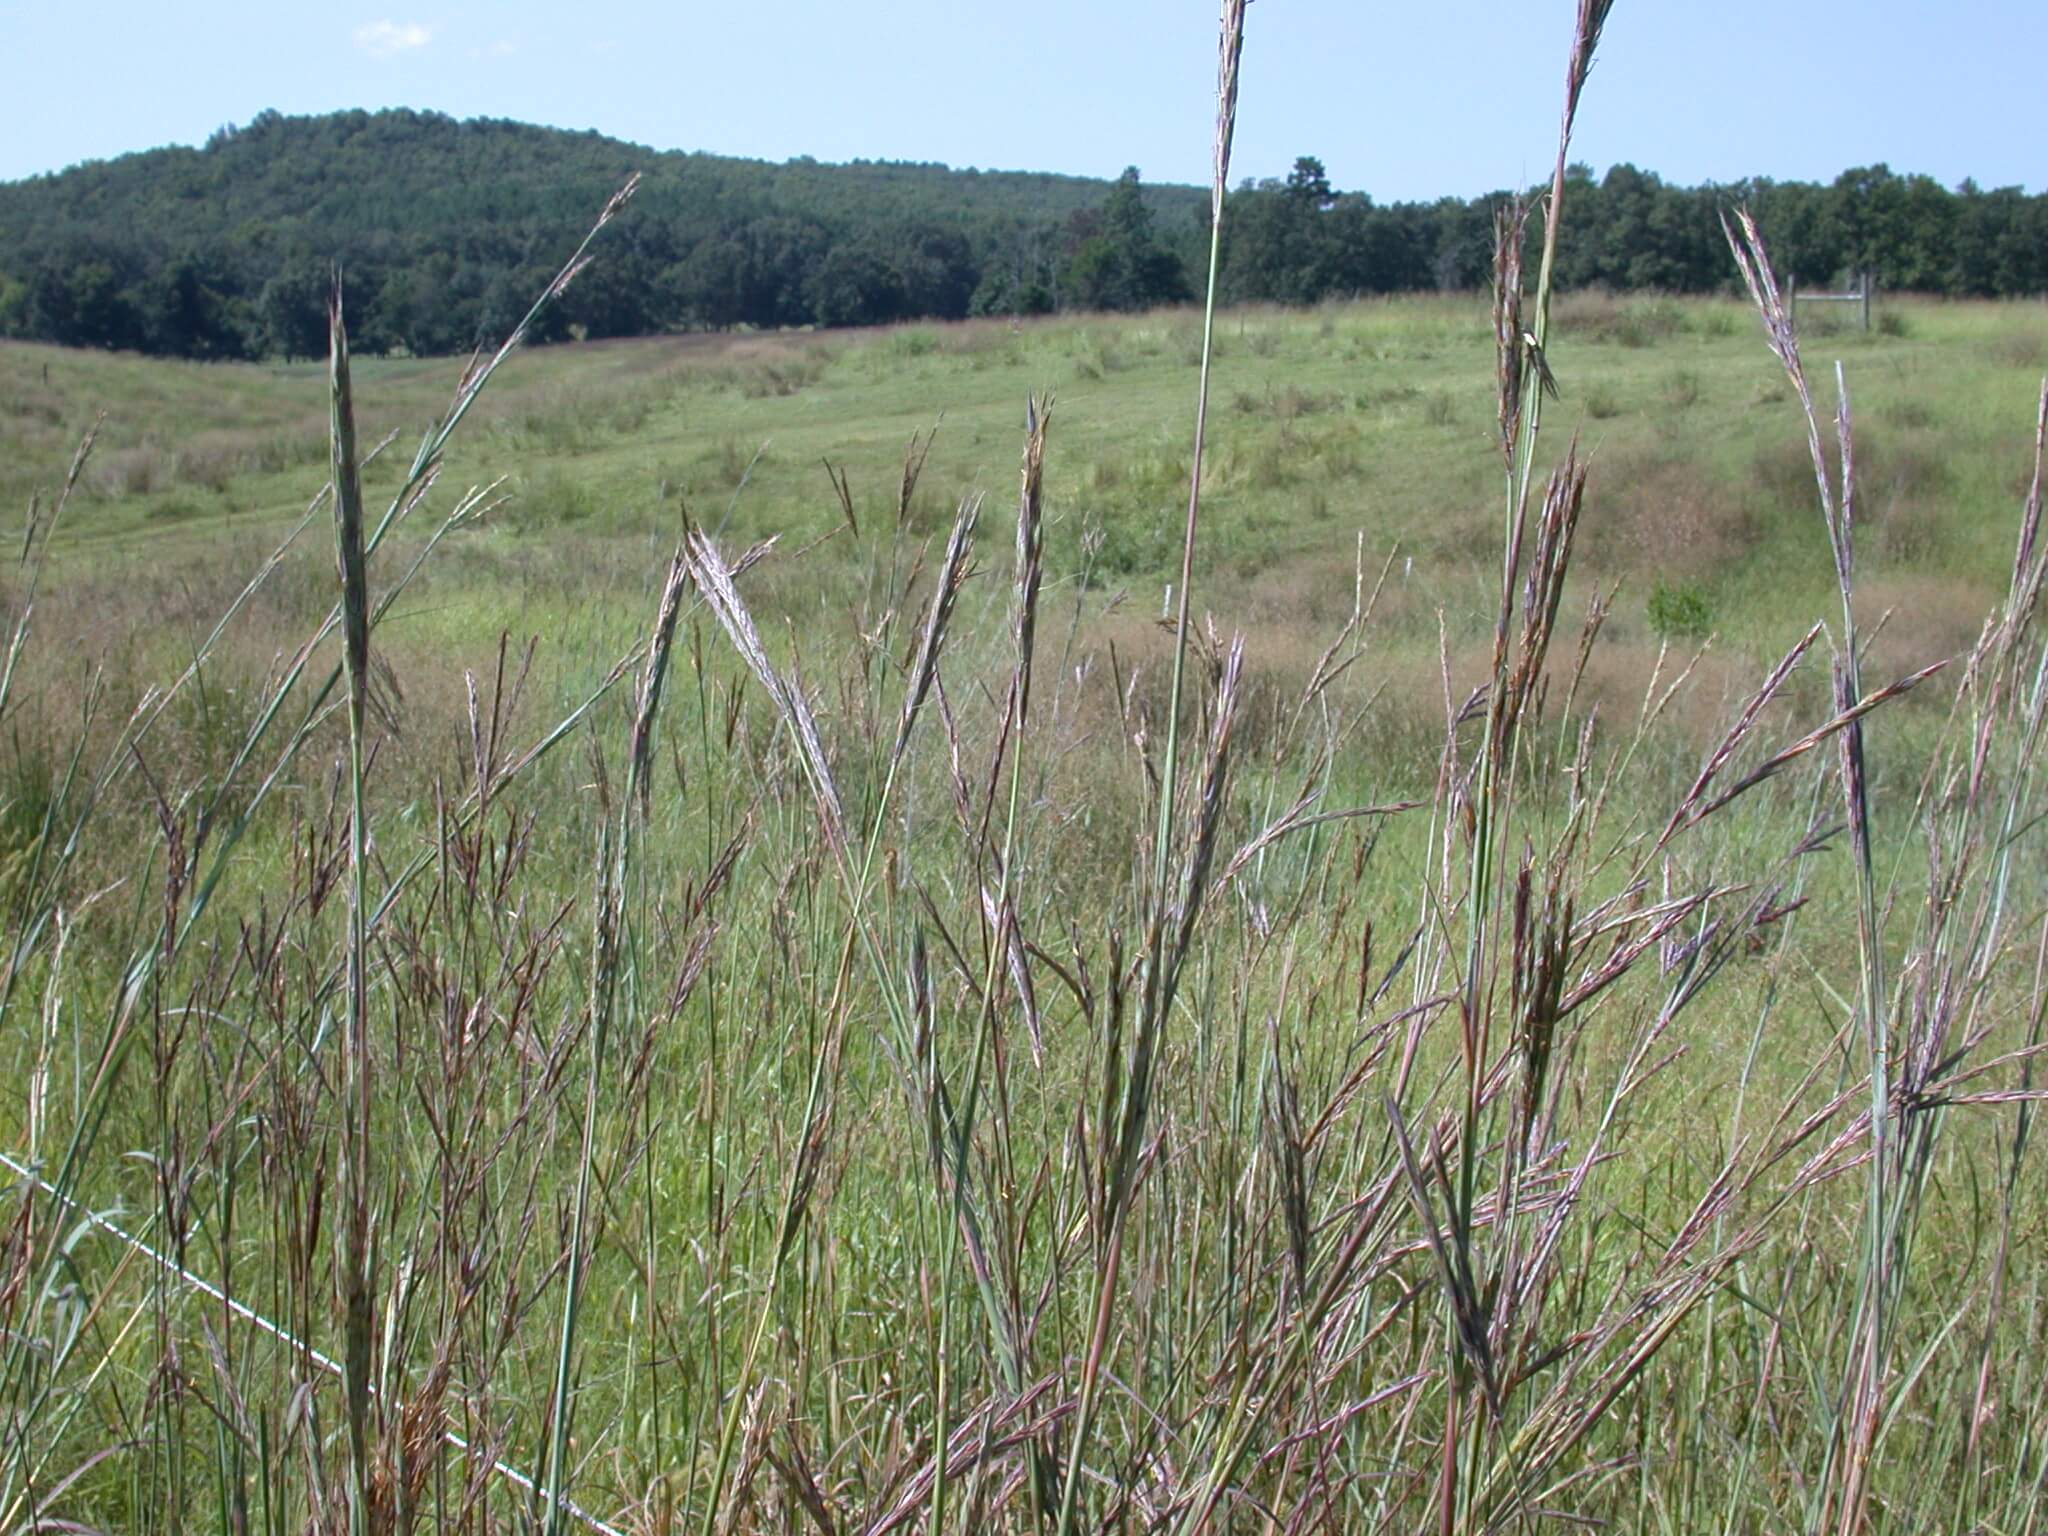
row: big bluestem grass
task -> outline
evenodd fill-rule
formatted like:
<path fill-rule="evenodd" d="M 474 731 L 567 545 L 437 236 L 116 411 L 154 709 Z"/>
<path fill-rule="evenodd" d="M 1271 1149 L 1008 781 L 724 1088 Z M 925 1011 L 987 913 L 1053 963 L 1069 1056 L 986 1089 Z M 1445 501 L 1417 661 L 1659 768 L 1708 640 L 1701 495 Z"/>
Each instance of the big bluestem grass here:
<path fill-rule="evenodd" d="M 499 640 L 462 686 L 433 772 L 396 766 L 387 616 L 496 492 L 440 499 L 451 433 L 512 347 L 476 359 L 380 518 L 363 508 L 343 317 L 334 321 L 332 484 L 304 513 L 335 518 L 337 565 L 304 642 L 277 658 L 221 762 L 183 761 L 160 725 L 186 692 L 213 687 L 235 627 L 292 551 L 280 545 L 160 691 L 86 690 L 0 873 L 11 921 L 0 1013 L 22 1088 L 8 1109 L 0 1235 L 0 1529 L 772 1531 L 1505 1530 L 1568 1522 L 1647 1530 L 2027 1530 L 2041 1520 L 2041 1207 L 2031 1157 L 2048 949 L 2037 849 L 2043 708 L 2041 471 L 2029 482 L 2005 592 L 1964 656 L 1874 684 L 1853 581 L 1857 453 L 1846 405 L 1824 433 L 1756 229 L 1735 237 L 1809 430 L 1839 606 L 1761 659 L 1696 752 L 1672 731 L 1696 658 L 1661 653 L 1632 710 L 1595 702 L 1616 599 L 1573 572 L 1608 508 L 1599 453 L 1542 431 L 1576 396 L 1573 354 L 1548 323 L 1571 136 L 1608 7 L 1574 6 L 1552 190 L 1498 223 L 1492 322 L 1502 508 L 1499 580 L 1476 615 L 1447 614 L 1432 760 L 1391 766 L 1360 748 L 1394 676 L 1376 634 L 1390 571 L 1359 544 L 1348 613 L 1296 678 L 1202 615 L 1205 414 L 1216 314 L 1207 306 L 1176 583 L 1151 646 L 1102 621 L 1113 600 L 1059 584 L 1075 522 L 1060 470 L 1075 407 L 1023 401 L 1014 509 L 969 486 L 926 539 L 928 434 L 878 486 L 833 469 L 819 514 L 855 576 L 818 587 L 797 540 L 741 545 L 687 520 L 605 661 L 550 708 L 550 644 Z M 0 718 L 17 706 L 61 490 L 30 520 Z M 1219 242 L 1246 8 L 1221 13 L 1213 242 Z M 150 829 L 110 886 L 96 874 L 136 825 Z"/>

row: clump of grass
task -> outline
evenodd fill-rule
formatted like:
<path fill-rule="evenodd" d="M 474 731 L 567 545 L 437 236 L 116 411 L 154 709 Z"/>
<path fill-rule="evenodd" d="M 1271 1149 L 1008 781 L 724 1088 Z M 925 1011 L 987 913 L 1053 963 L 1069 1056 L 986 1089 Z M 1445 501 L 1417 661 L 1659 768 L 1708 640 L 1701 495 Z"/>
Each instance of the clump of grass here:
<path fill-rule="evenodd" d="M 1878 524 L 1880 550 L 1887 561 L 1895 564 L 1918 567 L 1936 562 L 1944 547 L 1948 533 L 1948 520 L 1937 505 L 1916 501 L 1898 503 L 1886 510 Z"/>
<path fill-rule="evenodd" d="M 1633 349 L 1648 349 L 1687 329 L 1696 329 L 1699 318 L 1674 300 L 1660 295 L 1629 295 L 1585 288 L 1559 296 L 1554 307 L 1558 334 Z M 1732 317 L 1723 313 L 1715 323 L 1722 328 L 1712 334 L 1728 334 L 1732 329 Z"/>
<path fill-rule="evenodd" d="M 2048 358 L 2048 331 L 2014 326 L 1993 340 L 1990 346 L 1991 355 L 2003 366 L 2038 374 Z"/>
<path fill-rule="evenodd" d="M 189 494 L 173 493 L 152 499 L 145 514 L 152 522 L 173 523 L 194 521 L 203 518 L 209 510 L 206 504 Z"/>
<path fill-rule="evenodd" d="M 818 351 L 808 349 L 794 356 L 766 359 L 735 369 L 735 386 L 743 397 L 751 399 L 782 398 L 797 394 L 820 379 L 830 364 Z M 903 348 L 905 356 L 922 356 L 924 352 Z"/>
<path fill-rule="evenodd" d="M 1613 387 L 1603 384 L 1596 384 L 1589 387 L 1584 393 L 1584 405 L 1588 417 L 1595 420 L 1610 420 L 1620 415 L 1623 408 L 1621 398 Z"/>
<path fill-rule="evenodd" d="M 103 496 L 118 498 L 151 494 L 163 482 L 165 468 L 161 451 L 152 445 L 146 444 L 107 455 L 95 465 L 95 489 Z"/>
<path fill-rule="evenodd" d="M 902 357 L 913 359 L 927 356 L 937 350 L 939 345 L 938 337 L 929 327 L 907 326 L 892 331 L 889 343 L 890 350 Z"/>
<path fill-rule="evenodd" d="M 591 518 L 599 508 L 587 484 L 575 474 L 551 466 L 541 471 L 515 492 L 511 507 L 515 524 L 523 532 L 534 532 L 571 526 Z"/>
<path fill-rule="evenodd" d="M 1689 327 L 1696 334 L 1704 338 L 1716 339 L 1737 335 L 1739 317 L 1733 306 L 1718 304 L 1694 309 L 1688 312 Z"/>
<path fill-rule="evenodd" d="M 1651 298 L 1632 301 L 1623 307 L 1611 326 L 1608 339 L 1625 348 L 1642 349 L 1653 347 L 1679 333 L 1685 322 L 1679 306 L 1669 299 Z"/>
<path fill-rule="evenodd" d="M 1844 336 L 1850 332 L 1852 321 L 1834 307 L 1809 305 L 1798 319 L 1800 334 L 1817 339 L 1831 339 Z"/>
<path fill-rule="evenodd" d="M 1353 398 L 1353 409 L 1363 412 L 1377 409 L 1390 405 L 1405 404 L 1418 398 L 1421 392 L 1415 384 L 1405 381 L 1400 383 L 1357 392 Z"/>
<path fill-rule="evenodd" d="M 173 474 L 181 482 L 200 487 L 215 494 L 224 493 L 236 476 L 244 470 L 243 456 L 218 445 L 195 444 L 181 449 L 174 459 Z"/>
<path fill-rule="evenodd" d="M 1857 464 L 1862 516 L 1876 524 L 1903 510 L 1938 504 L 1953 485 L 1953 471 L 1931 434 L 1915 429 L 1884 435 L 1865 429 L 1857 446 Z M 1811 489 L 1811 453 L 1806 445 L 1792 439 L 1759 450 L 1751 466 L 1751 483 L 1775 505 L 1804 508 Z M 1838 442 L 1828 441 L 1820 449 L 1833 474 L 1839 475 L 1842 451 Z"/>

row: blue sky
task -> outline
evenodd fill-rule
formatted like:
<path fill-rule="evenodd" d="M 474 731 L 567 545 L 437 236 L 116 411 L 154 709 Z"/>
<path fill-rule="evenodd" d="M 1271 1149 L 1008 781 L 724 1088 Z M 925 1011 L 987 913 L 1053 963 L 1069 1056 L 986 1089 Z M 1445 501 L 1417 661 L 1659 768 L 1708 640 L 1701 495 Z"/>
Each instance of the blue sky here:
<path fill-rule="evenodd" d="M 287 113 L 398 105 L 595 129 L 648 145 L 763 157 L 886 158 L 1109 175 L 1134 162 L 1150 180 L 1206 180 L 1216 11 L 1210 0 L 900 0 L 870 5 L 803 0 L 496 0 L 327 0 L 324 4 L 0 0 L 7 87 L 0 95 L 0 180 L 168 142 L 190 143 L 270 106 Z M 1624 159 L 1683 183 L 1753 174 L 1819 179 L 1876 160 L 1954 181 L 2048 189 L 2039 109 L 2048 20 L 2044 0 L 1618 0 L 1582 118 L 1576 156 L 1601 168 Z M 1283 174 L 1298 153 L 1321 156 L 1335 184 L 1387 200 L 1480 192 L 1534 181 L 1546 171 L 1572 0 L 1438 0 L 1387 6 L 1359 0 L 1259 0 L 1251 7 L 1236 176 Z"/>

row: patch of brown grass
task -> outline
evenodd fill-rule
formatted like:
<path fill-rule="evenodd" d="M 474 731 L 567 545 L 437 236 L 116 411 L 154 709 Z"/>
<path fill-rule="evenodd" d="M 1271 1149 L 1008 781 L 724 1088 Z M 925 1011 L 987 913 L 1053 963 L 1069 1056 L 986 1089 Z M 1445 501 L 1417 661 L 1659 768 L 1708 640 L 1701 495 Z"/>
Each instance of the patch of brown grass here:
<path fill-rule="evenodd" d="M 1685 456 L 1655 446 L 1618 453 L 1592 480 L 1581 549 L 1594 568 L 1607 573 L 1655 571 L 1685 576 L 1706 575 L 1739 557 L 1757 535 L 1742 497 L 1709 467 Z"/>
<path fill-rule="evenodd" d="M 1649 348 L 1687 328 L 1687 312 L 1674 300 L 1653 294 L 1617 295 L 1604 290 L 1583 290 L 1559 295 L 1551 309 L 1553 332 L 1592 342 L 1634 348 Z"/>
<path fill-rule="evenodd" d="M 936 327 L 936 350 L 947 355 L 974 356 L 1007 348 L 1027 323 L 1036 324 L 1043 321 L 991 316 L 944 322 Z M 920 328 L 931 328 L 932 322 L 921 322 Z"/>
<path fill-rule="evenodd" d="M 1962 578 L 1907 569 L 1867 575 L 1859 584 L 1859 611 L 1886 621 L 1871 643 L 1867 675 L 1872 682 L 1883 682 L 1938 661 L 1962 655 L 1976 642 L 1992 593 Z M 1944 691 L 1931 688 L 1907 697 L 1904 704 L 1925 707 L 1942 703 Z"/>
<path fill-rule="evenodd" d="M 1728 648 L 1676 641 L 1666 647 L 1648 632 L 1630 635 L 1614 624 L 1589 656 L 1574 708 L 1581 712 L 1593 707 L 1612 733 L 1633 729 L 1649 702 L 1663 699 L 1671 684 L 1690 669 L 1683 685 L 1669 695 L 1658 718 L 1656 736 L 1683 754 L 1704 753 L 1720 740 L 1735 712 L 1756 687 L 1760 669 L 1756 658 L 1738 655 Z M 1791 680 L 1769 707 L 1770 713 L 1802 728 L 1827 712 L 1827 686 L 1824 666 L 1809 666 Z M 1548 674 L 1553 705 L 1571 680 L 1560 662 L 1554 662 Z"/>

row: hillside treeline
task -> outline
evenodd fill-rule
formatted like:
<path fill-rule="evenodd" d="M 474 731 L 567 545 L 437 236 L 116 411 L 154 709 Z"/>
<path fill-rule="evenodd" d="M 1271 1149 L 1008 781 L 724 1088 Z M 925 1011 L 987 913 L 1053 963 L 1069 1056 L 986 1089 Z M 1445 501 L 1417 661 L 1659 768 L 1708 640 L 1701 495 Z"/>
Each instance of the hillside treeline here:
<path fill-rule="evenodd" d="M 768 163 L 646 150 L 593 134 L 392 110 L 290 119 L 270 112 L 195 149 L 162 149 L 0 187 L 0 335 L 194 358 L 304 357 L 323 351 L 326 275 L 340 262 L 351 294 L 353 340 L 361 351 L 457 352 L 509 330 L 612 190 L 636 169 L 646 175 L 630 213 L 605 234 L 604 257 L 545 319 L 538 340 L 725 328 L 876 324 L 907 318 L 1148 307 L 1190 298 L 1207 237 L 1207 195 L 1195 188 L 1142 186 L 1135 168 L 1116 181 L 908 164 Z M 1625 164 L 1600 177 L 1576 167 L 1561 286 L 1701 292 L 1726 286 L 1731 272 L 1718 213 L 1743 202 L 1756 210 L 1781 266 L 1813 282 L 1868 268 L 1887 286 L 1966 297 L 2048 293 L 2048 198 L 1860 168 L 1828 184 L 1758 182 L 1682 189 Z M 1296 303 L 1367 294 L 1476 287 L 1487 280 L 1493 210 L 1503 196 L 1388 204 L 1332 188 L 1319 161 L 1304 156 L 1287 178 L 1247 183 L 1232 194 L 1225 229 L 1225 298 Z"/>
<path fill-rule="evenodd" d="M 1566 198 L 1571 238 L 1559 246 L 1558 287 L 1704 294 L 1733 286 L 1735 272 L 1721 224 L 1722 213 L 1746 205 L 1756 215 L 1779 271 L 1807 282 L 1829 282 L 1870 271 L 1882 287 L 1956 297 L 2018 297 L 2048 294 L 2048 197 L 2010 188 L 1988 192 L 1967 181 L 1953 192 L 1927 176 L 1895 174 L 1883 165 L 1847 171 L 1829 185 L 1760 179 L 1685 189 L 1624 163 L 1598 178 L 1582 164 L 1571 167 Z M 1511 194 L 1420 204 L 1375 205 L 1367 195 L 1331 190 L 1319 161 L 1304 157 L 1285 181 L 1265 181 L 1236 193 L 1226 216 L 1224 282 L 1231 299 L 1303 303 L 1340 295 L 1480 287 L 1489 281 L 1494 209 Z M 1540 245 L 1540 221 L 1532 221 L 1531 236 Z"/>

